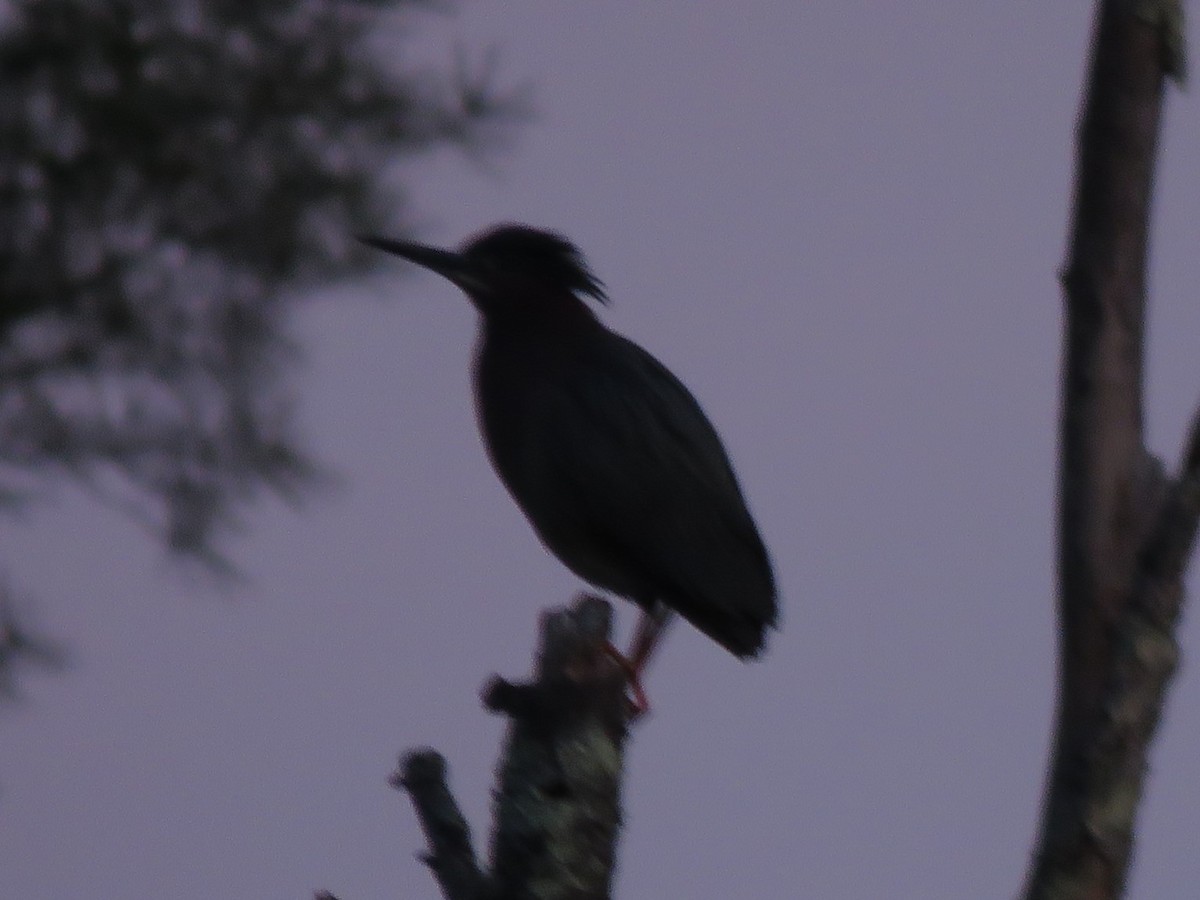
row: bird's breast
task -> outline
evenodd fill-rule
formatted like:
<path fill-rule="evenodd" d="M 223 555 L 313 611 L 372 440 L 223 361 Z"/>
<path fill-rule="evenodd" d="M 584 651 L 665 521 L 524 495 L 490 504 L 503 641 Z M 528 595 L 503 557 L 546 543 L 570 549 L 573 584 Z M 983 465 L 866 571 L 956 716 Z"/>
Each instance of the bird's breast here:
<path fill-rule="evenodd" d="M 570 381 L 573 375 L 560 354 L 538 342 L 503 335 L 493 336 L 485 331 L 478 346 L 474 370 L 474 384 L 477 416 L 482 437 L 490 459 L 500 478 L 527 514 L 532 515 L 542 505 L 535 502 L 548 488 L 545 477 L 547 464 L 567 449 L 556 446 L 559 440 L 561 420 L 569 405 Z"/>

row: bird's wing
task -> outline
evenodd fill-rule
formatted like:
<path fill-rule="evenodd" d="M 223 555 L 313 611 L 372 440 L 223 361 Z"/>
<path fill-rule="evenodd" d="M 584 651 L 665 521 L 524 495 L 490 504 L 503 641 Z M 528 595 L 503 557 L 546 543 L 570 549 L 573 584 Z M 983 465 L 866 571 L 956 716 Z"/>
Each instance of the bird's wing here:
<path fill-rule="evenodd" d="M 607 586 L 643 603 L 660 598 L 740 656 L 758 651 L 763 629 L 777 618 L 771 566 L 719 437 L 691 393 L 669 370 L 636 344 L 610 333 L 621 351 L 599 354 L 578 367 L 578 375 L 557 384 L 542 406 L 543 426 L 529 431 L 543 436 L 528 462 L 540 467 L 539 477 L 557 516 L 570 515 L 571 522 L 555 521 L 559 535 L 575 533 L 581 549 L 553 546 L 552 528 L 540 527 L 537 510 L 525 509 L 546 542 L 578 572 L 582 569 L 568 558 L 573 550 L 609 558 L 584 561 L 608 565 L 614 574 Z"/>

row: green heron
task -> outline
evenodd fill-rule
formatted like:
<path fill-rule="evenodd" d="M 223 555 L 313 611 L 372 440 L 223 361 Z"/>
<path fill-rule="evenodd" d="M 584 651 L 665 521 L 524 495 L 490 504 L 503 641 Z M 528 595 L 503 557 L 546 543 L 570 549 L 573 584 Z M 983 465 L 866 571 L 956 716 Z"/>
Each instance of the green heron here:
<path fill-rule="evenodd" d="M 603 325 L 583 298 L 607 303 L 604 289 L 574 245 L 558 234 L 519 225 L 500 225 L 468 241 L 456 252 L 379 237 L 360 238 L 369 245 L 404 258 L 445 277 L 465 292 L 481 315 L 481 335 L 473 372 L 477 414 L 486 448 L 495 470 L 547 548 L 583 580 L 634 602 L 643 609 L 630 654 L 624 661 L 639 708 L 647 706 L 638 678 L 673 610 L 739 658 L 755 657 L 763 648 L 765 631 L 777 621 L 776 589 L 769 559 L 718 434 L 688 389 L 647 351 Z"/>

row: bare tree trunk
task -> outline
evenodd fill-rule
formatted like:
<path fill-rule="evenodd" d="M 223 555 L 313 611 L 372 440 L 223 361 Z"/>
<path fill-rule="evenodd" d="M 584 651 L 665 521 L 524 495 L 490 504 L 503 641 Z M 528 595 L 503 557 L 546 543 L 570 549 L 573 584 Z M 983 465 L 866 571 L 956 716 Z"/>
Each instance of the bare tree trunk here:
<path fill-rule="evenodd" d="M 544 615 L 536 677 L 532 683 L 515 685 L 496 677 L 484 691 L 484 706 L 511 717 L 512 723 L 500 763 L 489 871 L 478 865 L 466 823 L 446 783 L 445 761 L 435 750 L 417 750 L 406 755 L 393 782 L 410 793 L 431 849 L 424 857 L 448 900 L 604 900 L 609 897 L 620 818 L 619 796 L 627 715 L 624 674 L 605 650 L 611 629 L 611 606 L 597 598 L 584 596 L 570 609 L 554 610 Z"/>
<path fill-rule="evenodd" d="M 1169 479 L 1143 442 L 1143 357 L 1148 230 L 1154 166 L 1166 76 L 1183 77 L 1182 0 L 1102 0 L 1098 3 L 1089 76 L 1080 126 L 1073 221 L 1067 262 L 1062 276 L 1066 315 L 1060 445 L 1059 560 L 1060 670 L 1056 733 L 1038 845 L 1024 896 L 1029 900 L 1105 900 L 1122 895 L 1132 850 L 1134 821 L 1142 790 L 1146 756 L 1177 658 L 1174 628 L 1182 601 L 1182 577 L 1200 513 L 1200 445 L 1194 433 L 1179 476 Z"/>

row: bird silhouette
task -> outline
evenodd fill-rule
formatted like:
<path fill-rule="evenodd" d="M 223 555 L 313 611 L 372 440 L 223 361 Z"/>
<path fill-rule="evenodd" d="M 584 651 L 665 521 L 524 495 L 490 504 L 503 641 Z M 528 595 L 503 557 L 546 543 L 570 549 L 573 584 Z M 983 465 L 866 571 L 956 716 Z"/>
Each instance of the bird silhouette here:
<path fill-rule="evenodd" d="M 643 611 L 629 656 L 623 658 L 639 709 L 649 707 L 639 677 L 673 610 L 739 658 L 758 656 L 778 615 L 775 582 L 769 558 L 718 434 L 687 387 L 647 351 L 603 325 L 584 298 L 607 304 L 604 288 L 578 249 L 561 235 L 522 225 L 499 225 L 468 241 L 457 252 L 369 235 L 359 240 L 438 273 L 463 290 L 481 315 L 481 331 L 473 373 L 477 416 L 487 452 L 496 472 L 547 548 L 582 580 L 635 602 Z"/>

